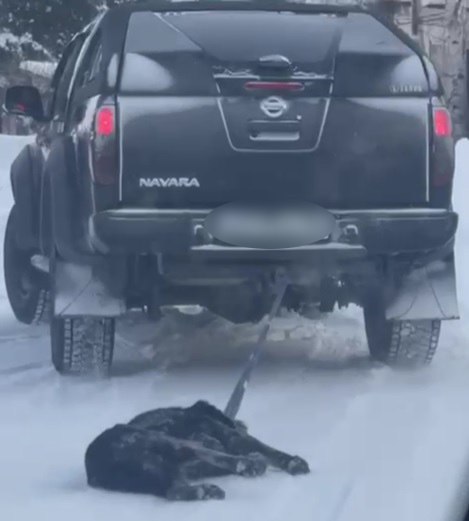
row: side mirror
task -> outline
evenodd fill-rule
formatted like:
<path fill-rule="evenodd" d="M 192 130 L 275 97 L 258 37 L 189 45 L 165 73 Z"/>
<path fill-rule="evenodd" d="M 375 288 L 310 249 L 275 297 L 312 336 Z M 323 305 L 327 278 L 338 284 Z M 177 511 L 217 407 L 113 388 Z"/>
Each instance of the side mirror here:
<path fill-rule="evenodd" d="M 38 121 L 44 120 L 44 109 L 40 93 L 37 88 L 30 86 L 15 86 L 10 88 L 6 91 L 4 108 L 8 114 L 30 117 Z"/>

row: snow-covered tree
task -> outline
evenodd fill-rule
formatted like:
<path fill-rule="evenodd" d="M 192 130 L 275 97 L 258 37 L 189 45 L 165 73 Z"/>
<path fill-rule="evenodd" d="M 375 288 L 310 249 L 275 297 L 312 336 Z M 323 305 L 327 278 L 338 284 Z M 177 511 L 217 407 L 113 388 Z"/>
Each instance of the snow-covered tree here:
<path fill-rule="evenodd" d="M 64 47 L 74 34 L 84 27 L 101 10 L 129 0 L 0 0 L 0 103 L 3 97 L 5 88 L 12 84 L 32 82 L 41 88 L 47 80 L 44 76 L 54 69 L 55 63 L 60 56 Z"/>
<path fill-rule="evenodd" d="M 7 33 L 20 38 L 25 42 L 31 42 L 31 50 L 43 49 L 53 55 L 59 54 L 65 43 L 69 40 L 70 36 L 84 26 L 96 14 L 96 4 L 94 0 L 29 0 L 18 2 L 18 0 L 0 0 L 0 26 Z"/>

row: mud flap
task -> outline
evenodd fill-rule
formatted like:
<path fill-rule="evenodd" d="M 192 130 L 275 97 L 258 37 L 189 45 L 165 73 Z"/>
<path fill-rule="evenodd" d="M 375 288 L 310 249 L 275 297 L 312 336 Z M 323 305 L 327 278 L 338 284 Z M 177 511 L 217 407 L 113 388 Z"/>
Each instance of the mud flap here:
<path fill-rule="evenodd" d="M 69 317 L 78 316 L 109 317 L 116 317 L 122 315 L 125 311 L 125 304 L 123 299 L 112 295 L 97 273 L 96 267 L 65 262 L 57 260 L 55 264 L 55 271 L 54 312 L 55 316 Z"/>
<path fill-rule="evenodd" d="M 454 259 L 452 255 L 444 260 L 434 261 L 421 268 L 415 270 L 405 277 L 397 291 L 390 300 L 386 308 L 386 318 L 390 320 L 420 320 L 433 319 L 450 320 L 459 318 L 459 311 L 457 297 Z"/>

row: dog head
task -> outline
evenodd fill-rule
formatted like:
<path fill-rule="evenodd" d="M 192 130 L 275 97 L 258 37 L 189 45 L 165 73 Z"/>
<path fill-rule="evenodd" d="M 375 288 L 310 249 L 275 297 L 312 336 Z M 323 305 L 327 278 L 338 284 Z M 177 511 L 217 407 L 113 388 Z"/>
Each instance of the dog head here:
<path fill-rule="evenodd" d="M 214 406 L 207 402 L 202 400 L 197 402 L 191 407 L 188 409 L 193 413 L 202 416 L 207 416 L 228 426 L 232 428 L 236 428 L 236 424 L 221 411 Z"/>

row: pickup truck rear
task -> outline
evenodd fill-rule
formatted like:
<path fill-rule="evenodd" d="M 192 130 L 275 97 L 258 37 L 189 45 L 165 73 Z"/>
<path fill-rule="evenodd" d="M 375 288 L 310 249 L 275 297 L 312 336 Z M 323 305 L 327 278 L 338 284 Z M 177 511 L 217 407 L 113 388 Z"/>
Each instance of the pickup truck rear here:
<path fill-rule="evenodd" d="M 363 9 L 282 1 L 222 1 L 130 3 L 107 11 L 75 37 L 65 51 L 53 81 L 54 103 L 46 113 L 38 92 L 29 87 L 14 87 L 7 92 L 6 106 L 9 111 L 29 115 L 42 122 L 49 138 L 26 148 L 11 167 L 15 202 L 6 239 L 5 272 L 11 305 L 19 319 L 29 323 L 43 313 L 45 295 L 52 301 L 51 335 L 54 366 L 63 374 L 111 366 L 115 318 L 136 307 L 157 319 L 165 306 L 198 304 L 234 322 L 258 321 L 272 303 L 272 275 L 280 268 L 288 271 L 291 282 L 283 305 L 301 312 L 314 305 L 324 312 L 353 303 L 363 307 L 370 355 L 388 364 L 428 364 L 436 350 L 441 320 L 458 318 L 453 253 L 457 219 L 451 205 L 454 164 L 454 141 L 441 83 L 432 64 L 412 40 L 396 28 Z M 85 339 L 92 335 L 98 359 L 90 357 Z M 22 282 L 26 268 L 31 292 L 26 294 Z"/>

